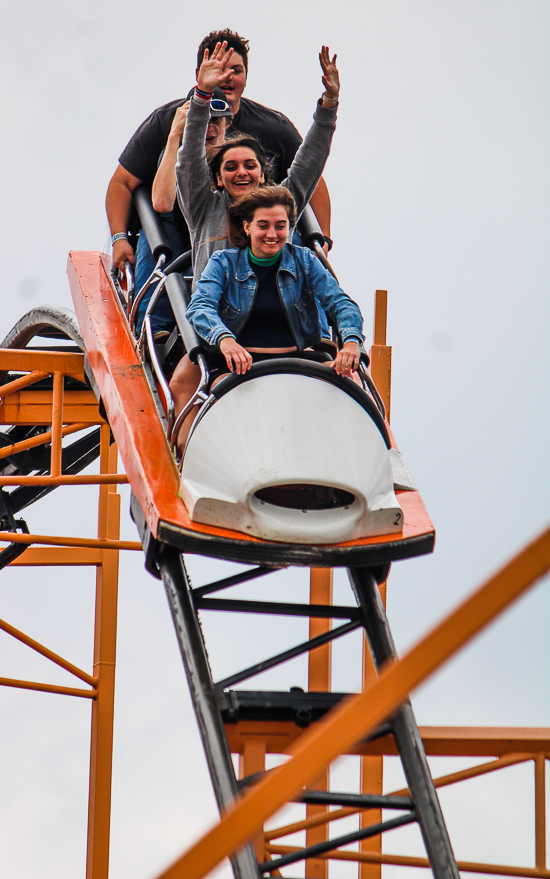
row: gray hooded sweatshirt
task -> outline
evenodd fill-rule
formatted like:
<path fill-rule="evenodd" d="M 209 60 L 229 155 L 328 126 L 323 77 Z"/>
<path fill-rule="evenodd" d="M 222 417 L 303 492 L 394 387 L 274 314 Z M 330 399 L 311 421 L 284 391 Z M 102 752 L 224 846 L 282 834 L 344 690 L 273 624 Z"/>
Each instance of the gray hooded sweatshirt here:
<path fill-rule="evenodd" d="M 209 117 L 209 104 L 198 103 L 193 96 L 187 116 L 182 145 L 178 152 L 176 170 L 178 201 L 189 228 L 192 244 L 194 273 L 193 290 L 211 256 L 214 251 L 228 249 L 231 245 L 227 237 L 227 211 L 233 201 L 226 190 L 212 190 L 211 181 L 206 155 L 205 140 Z M 318 183 L 329 155 L 332 138 L 336 125 L 336 108 L 325 108 L 319 101 L 314 114 L 314 122 L 297 152 L 287 177 L 280 184 L 290 190 L 296 203 L 297 219 L 301 215 Z M 295 228 L 290 228 L 289 242 Z"/>

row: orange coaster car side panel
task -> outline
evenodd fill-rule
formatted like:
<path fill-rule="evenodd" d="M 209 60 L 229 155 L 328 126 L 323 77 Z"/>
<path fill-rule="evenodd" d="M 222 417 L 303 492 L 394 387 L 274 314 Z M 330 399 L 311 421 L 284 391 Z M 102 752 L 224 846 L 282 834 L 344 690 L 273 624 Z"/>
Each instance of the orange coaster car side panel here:
<path fill-rule="evenodd" d="M 191 521 L 179 495 L 179 476 L 133 339 L 109 275 L 109 257 L 98 252 L 70 252 L 68 264 L 68 273 L 75 309 L 85 343 L 88 357 L 132 488 L 153 537 L 171 541 L 171 535 L 205 538 L 227 540 L 249 545 L 269 546 L 274 544 L 242 533 L 198 524 Z M 418 492 L 399 492 L 399 500 L 404 512 L 404 528 L 402 534 L 360 540 L 338 545 L 338 549 L 404 544 L 424 537 L 422 553 L 433 549 L 434 528 Z M 406 557 L 403 546 L 395 557 Z"/>

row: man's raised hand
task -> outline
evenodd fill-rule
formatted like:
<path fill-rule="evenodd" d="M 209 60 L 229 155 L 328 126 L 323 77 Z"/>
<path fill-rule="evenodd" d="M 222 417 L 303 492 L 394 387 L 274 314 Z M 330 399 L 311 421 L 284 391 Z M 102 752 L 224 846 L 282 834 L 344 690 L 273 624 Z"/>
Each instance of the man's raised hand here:
<path fill-rule="evenodd" d="M 203 60 L 198 71 L 197 80 L 197 84 L 200 90 L 206 93 L 211 94 L 214 88 L 221 86 L 230 78 L 232 71 L 230 63 L 233 52 L 232 48 L 227 49 L 227 42 L 217 43 L 210 57 L 208 49 L 205 50 Z"/>

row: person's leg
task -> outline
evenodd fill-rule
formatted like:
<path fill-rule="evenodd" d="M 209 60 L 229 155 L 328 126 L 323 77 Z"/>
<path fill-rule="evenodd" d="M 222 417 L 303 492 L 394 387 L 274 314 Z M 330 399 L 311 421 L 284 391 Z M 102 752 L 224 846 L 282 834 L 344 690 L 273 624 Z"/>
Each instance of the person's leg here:
<path fill-rule="evenodd" d="M 198 387 L 201 375 L 199 367 L 192 363 L 186 354 L 177 365 L 169 384 L 174 403 L 176 418 L 191 399 Z M 192 407 L 185 419 L 178 433 L 177 442 L 178 451 L 181 457 L 184 451 L 187 438 L 194 419 L 201 407 L 197 405 Z"/>
<path fill-rule="evenodd" d="M 154 270 L 156 264 L 143 230 L 141 230 L 136 251 L 135 280 L 135 289 L 137 294 Z M 152 317 L 152 324 L 153 332 L 166 331 L 170 332 L 176 324 L 167 294 L 163 293 L 156 307 Z M 184 253 L 180 234 L 174 223 L 169 221 L 167 215 L 164 227 L 167 237 L 172 249 L 172 260 Z M 138 308 L 136 318 L 136 331 L 140 332 L 149 301 L 156 287 L 152 285 L 143 298 Z"/>

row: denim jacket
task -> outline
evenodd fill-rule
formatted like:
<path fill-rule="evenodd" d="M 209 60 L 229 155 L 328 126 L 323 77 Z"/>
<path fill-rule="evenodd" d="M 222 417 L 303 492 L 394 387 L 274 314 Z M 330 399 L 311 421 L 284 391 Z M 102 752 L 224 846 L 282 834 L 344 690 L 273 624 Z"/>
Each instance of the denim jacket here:
<path fill-rule="evenodd" d="M 358 306 L 339 286 L 336 281 L 309 249 L 285 244 L 277 275 L 277 285 L 290 330 L 300 351 L 321 341 L 322 334 L 316 298 L 335 325 L 343 342 L 353 340 L 362 343 L 362 317 Z M 244 328 L 253 307 L 257 286 L 257 278 L 249 261 L 247 248 L 216 251 L 211 257 L 200 279 L 186 311 L 186 316 L 198 334 L 210 344 L 216 345 L 221 335 L 230 332 L 236 339 Z"/>

